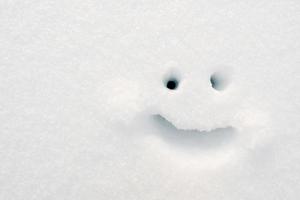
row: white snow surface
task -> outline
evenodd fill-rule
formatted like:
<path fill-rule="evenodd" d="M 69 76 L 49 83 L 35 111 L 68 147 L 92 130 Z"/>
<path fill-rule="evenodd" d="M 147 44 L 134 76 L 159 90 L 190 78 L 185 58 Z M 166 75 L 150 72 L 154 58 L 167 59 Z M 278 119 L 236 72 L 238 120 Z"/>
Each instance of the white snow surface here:
<path fill-rule="evenodd" d="M 180 200 L 184 199 L 195 200 L 258 200 L 295 200 L 300 198 L 300 15 L 300 0 L 187 0 L 183 1 L 159 0 L 42 0 L 0 0 L 0 200 L 7 200 L 83 200 L 109 199 L 116 200 Z M 213 88 L 209 78 L 215 73 L 222 87 L 219 91 Z M 178 79 L 177 90 L 168 90 L 165 85 L 170 78 Z"/>

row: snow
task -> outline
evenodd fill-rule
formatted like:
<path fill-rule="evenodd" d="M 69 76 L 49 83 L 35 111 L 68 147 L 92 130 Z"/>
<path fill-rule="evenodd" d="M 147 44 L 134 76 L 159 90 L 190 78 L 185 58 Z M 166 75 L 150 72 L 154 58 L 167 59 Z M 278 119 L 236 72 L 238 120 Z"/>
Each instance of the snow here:
<path fill-rule="evenodd" d="M 168 199 L 214 200 L 219 199 L 267 199 L 298 199 L 300 195 L 300 123 L 300 54 L 300 2 L 296 0 L 266 0 L 240 1 L 232 0 L 192 1 L 120 0 L 116 1 L 74 0 L 46 1 L 16 1 L 0 0 L 0 200 L 43 199 L 143 199 L 147 200 Z M 166 88 L 166 82 L 171 79 L 178 80 L 178 87 L 173 90 Z"/>

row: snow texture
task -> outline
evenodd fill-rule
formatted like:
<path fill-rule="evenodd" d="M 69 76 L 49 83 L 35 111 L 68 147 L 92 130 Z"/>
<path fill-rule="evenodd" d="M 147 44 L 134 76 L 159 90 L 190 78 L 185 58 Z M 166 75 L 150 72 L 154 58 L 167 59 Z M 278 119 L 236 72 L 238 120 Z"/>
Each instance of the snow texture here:
<path fill-rule="evenodd" d="M 53 0 L 25 0 L 0 0 L 0 200 L 44 200 L 48 199 L 65 200 L 99 199 L 126 200 L 180 200 L 184 199 L 229 200 L 295 200 L 300 198 L 300 42 L 300 0 L 213 0 L 209 1 L 199 0 L 174 1 L 168 0 Z M 174 81 L 178 84 L 173 89 L 167 88 L 168 81 Z"/>

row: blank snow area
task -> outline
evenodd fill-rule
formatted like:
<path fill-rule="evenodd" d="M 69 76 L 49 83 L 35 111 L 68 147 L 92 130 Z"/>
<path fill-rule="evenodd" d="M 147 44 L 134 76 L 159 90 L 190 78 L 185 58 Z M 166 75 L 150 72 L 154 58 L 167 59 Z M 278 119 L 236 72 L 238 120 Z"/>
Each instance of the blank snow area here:
<path fill-rule="evenodd" d="M 192 0 L 182 1 L 95 0 L 17 1 L 0 0 L 0 200 L 46 199 L 67 200 L 129 199 L 162 200 L 169 199 L 214 200 L 299 199 L 300 195 L 300 48 L 300 2 L 296 0 L 259 0 L 245 1 L 229 0 L 196 1 Z"/>

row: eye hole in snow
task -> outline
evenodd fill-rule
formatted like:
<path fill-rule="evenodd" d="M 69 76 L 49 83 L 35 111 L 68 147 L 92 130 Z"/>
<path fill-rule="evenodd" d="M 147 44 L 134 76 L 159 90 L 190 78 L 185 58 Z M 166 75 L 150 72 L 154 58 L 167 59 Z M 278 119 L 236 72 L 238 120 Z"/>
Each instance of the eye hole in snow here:
<path fill-rule="evenodd" d="M 175 90 L 178 86 L 178 80 L 174 79 L 171 79 L 167 81 L 166 86 L 167 88 L 171 90 Z"/>
<path fill-rule="evenodd" d="M 218 91 L 222 91 L 226 89 L 229 83 L 229 81 L 226 73 L 218 72 L 216 72 L 212 74 L 210 78 L 210 82 L 212 87 L 213 88 Z"/>
<path fill-rule="evenodd" d="M 178 89 L 180 81 L 181 81 L 181 74 L 178 69 L 172 68 L 171 69 L 170 68 L 166 74 L 165 74 L 163 79 L 163 83 L 166 88 L 170 90 L 174 90 Z"/>

